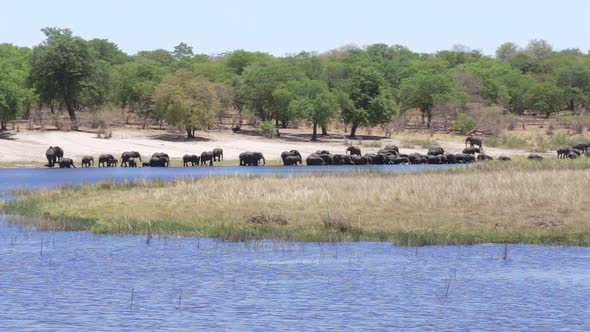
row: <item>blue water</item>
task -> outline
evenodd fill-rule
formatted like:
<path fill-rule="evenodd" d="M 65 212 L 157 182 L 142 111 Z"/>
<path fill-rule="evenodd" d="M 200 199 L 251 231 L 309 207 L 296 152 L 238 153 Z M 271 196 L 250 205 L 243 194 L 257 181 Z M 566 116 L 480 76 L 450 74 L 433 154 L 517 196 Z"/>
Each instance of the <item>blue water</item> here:
<path fill-rule="evenodd" d="M 143 236 L 108 236 L 77 232 L 41 232 L 6 223 L 10 217 L 0 215 L 0 331 L 253 331 L 351 330 L 476 331 L 590 331 L 590 249 L 510 245 L 507 260 L 503 260 L 503 245 L 443 246 L 402 248 L 386 243 L 350 243 L 328 244 L 266 241 L 233 243 L 194 238 L 154 238 L 149 241 Z M 284 167 L 238 168 L 219 167 L 208 169 L 181 169 L 0 170 L 0 193 L 22 186 L 33 188 L 58 186 L 63 183 L 91 182 L 110 177 L 122 180 L 144 177 L 170 178 L 180 176 L 198 177 L 212 171 L 217 175 L 234 173 L 292 175 L 306 171 L 327 171 L 331 168 Z"/>
<path fill-rule="evenodd" d="M 247 331 L 252 330 L 397 330 L 440 331 L 463 330 L 486 331 L 529 330 L 539 331 L 590 330 L 590 250 L 585 248 L 510 246 L 507 260 L 502 260 L 503 246 L 490 245 L 402 248 L 382 243 L 344 243 L 336 244 L 259 242 L 231 243 L 195 238 L 154 238 L 148 244 L 144 236 L 98 236 L 81 232 L 46 232 L 30 231 L 18 226 L 0 223 L 0 330 L 72 330 L 76 331 L 123 330 L 172 330 L 176 331 L 219 330 Z"/>

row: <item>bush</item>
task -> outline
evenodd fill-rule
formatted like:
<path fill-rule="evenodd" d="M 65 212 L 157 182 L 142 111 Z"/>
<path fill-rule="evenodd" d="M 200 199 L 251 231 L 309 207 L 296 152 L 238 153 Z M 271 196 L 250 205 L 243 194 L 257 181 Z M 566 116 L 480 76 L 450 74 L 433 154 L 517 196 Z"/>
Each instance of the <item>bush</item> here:
<path fill-rule="evenodd" d="M 474 119 L 464 113 L 460 113 L 458 119 L 451 124 L 451 131 L 457 134 L 461 135 L 465 135 L 476 127 L 476 123 Z"/>
<path fill-rule="evenodd" d="M 270 138 L 272 138 L 274 133 L 276 129 L 275 123 L 273 121 L 269 120 L 267 121 L 263 121 L 258 125 L 258 129 L 265 135 L 266 135 Z"/>

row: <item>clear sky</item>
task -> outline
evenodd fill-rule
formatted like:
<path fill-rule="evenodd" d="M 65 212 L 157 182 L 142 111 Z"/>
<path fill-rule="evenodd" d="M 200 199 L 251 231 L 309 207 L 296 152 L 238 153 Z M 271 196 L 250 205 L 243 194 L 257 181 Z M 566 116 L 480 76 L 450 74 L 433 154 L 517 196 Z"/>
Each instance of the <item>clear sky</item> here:
<path fill-rule="evenodd" d="M 94 1 L 72 0 L 8 0 L 1 3 L 0 43 L 7 42 L 22 46 L 33 46 L 45 39 L 40 29 L 47 26 L 68 27 L 84 39 L 105 38 L 116 43 L 123 51 L 132 54 L 138 51 L 162 48 L 170 50 L 181 41 L 193 46 L 196 53 L 214 54 L 239 49 L 268 52 L 278 56 L 303 50 L 322 52 L 349 44 L 363 46 L 375 43 L 402 44 L 417 52 L 432 52 L 451 48 L 455 44 L 462 44 L 491 55 L 502 42 L 512 41 L 523 47 L 531 39 L 547 39 L 556 49 L 579 48 L 584 52 L 590 51 L 590 1 L 580 0 L 439 0 L 408 0 L 404 1 L 368 0 L 297 0 L 293 1 L 267 0 L 216 0 L 196 1 L 180 0 L 108 0 Z"/>

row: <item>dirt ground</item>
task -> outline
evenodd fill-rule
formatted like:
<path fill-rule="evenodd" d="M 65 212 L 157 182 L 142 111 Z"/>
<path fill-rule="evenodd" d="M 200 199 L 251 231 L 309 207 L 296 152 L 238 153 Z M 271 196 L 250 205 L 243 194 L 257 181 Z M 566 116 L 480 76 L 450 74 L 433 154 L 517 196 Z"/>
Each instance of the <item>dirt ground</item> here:
<path fill-rule="evenodd" d="M 0 135 L 0 162 L 45 162 L 45 150 L 50 146 L 59 146 L 65 150 L 65 156 L 78 161 L 84 155 L 96 155 L 108 153 L 118 156 L 125 151 L 138 151 L 143 155 L 150 155 L 155 152 L 166 152 L 173 158 L 180 158 L 185 154 L 197 154 L 217 148 L 223 148 L 225 160 L 237 159 L 240 153 L 246 151 L 258 151 L 263 153 L 268 160 L 279 160 L 281 152 L 293 149 L 299 150 L 304 157 L 320 149 L 328 150 L 334 153 L 345 153 L 346 145 L 342 134 L 334 134 L 315 142 L 311 142 L 308 135 L 296 130 L 282 130 L 280 138 L 268 138 L 260 136 L 252 130 L 245 130 L 235 133 L 228 130 L 221 131 L 197 132 L 198 138 L 189 141 L 181 134 L 175 134 L 164 131 L 129 129 L 113 129 L 111 139 L 99 138 L 95 132 L 68 132 L 51 130 L 45 131 L 9 131 Z M 400 145 L 400 138 L 395 136 L 387 139 L 374 136 L 366 136 L 361 139 L 348 140 L 348 144 L 359 145 L 363 153 L 375 152 L 387 144 Z M 464 147 L 463 138 L 449 135 L 436 136 L 439 145 L 451 153 L 459 153 Z M 518 155 L 528 155 L 527 151 L 521 150 L 486 148 L 484 152 L 495 157 L 501 154 L 513 156 Z M 401 153 L 426 152 L 425 148 L 401 148 Z"/>

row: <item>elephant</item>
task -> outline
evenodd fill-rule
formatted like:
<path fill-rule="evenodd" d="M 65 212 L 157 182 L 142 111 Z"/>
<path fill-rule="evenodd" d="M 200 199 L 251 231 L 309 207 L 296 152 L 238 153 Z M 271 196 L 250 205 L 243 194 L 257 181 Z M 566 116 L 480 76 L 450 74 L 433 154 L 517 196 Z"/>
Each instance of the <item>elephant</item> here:
<path fill-rule="evenodd" d="M 577 143 L 571 146 L 574 148 L 583 151 L 584 153 L 587 152 L 590 147 L 590 143 Z"/>
<path fill-rule="evenodd" d="M 480 154 L 477 156 L 477 160 L 480 161 L 484 161 L 493 160 L 493 157 L 490 156 L 486 154 Z"/>
<path fill-rule="evenodd" d="M 327 150 L 319 150 L 314 153 L 319 154 L 326 154 L 330 155 L 331 153 Z"/>
<path fill-rule="evenodd" d="M 570 159 L 576 159 L 580 156 L 578 154 L 572 151 L 568 153 L 567 157 Z"/>
<path fill-rule="evenodd" d="M 222 161 L 223 159 L 223 150 L 220 148 L 215 148 L 212 150 L 213 154 L 213 161 Z"/>
<path fill-rule="evenodd" d="M 112 167 L 112 165 L 115 165 L 116 167 L 116 160 L 112 154 L 102 154 L 99 156 L 98 163 L 98 167 Z"/>
<path fill-rule="evenodd" d="M 60 158 L 62 159 L 57 162 L 60 168 L 76 168 L 74 163 L 72 159 L 70 158 Z"/>
<path fill-rule="evenodd" d="M 289 151 L 285 151 L 281 153 L 281 158 L 285 166 L 289 165 L 293 165 L 302 164 L 303 160 L 301 154 L 296 150 L 291 150 Z"/>
<path fill-rule="evenodd" d="M 169 163 L 170 158 L 168 154 L 161 152 L 157 152 L 152 155 L 152 158 L 164 158 L 168 160 Z"/>
<path fill-rule="evenodd" d="M 46 157 L 48 161 L 48 167 L 54 167 L 56 162 L 57 162 L 63 158 L 64 152 L 60 147 L 56 146 L 55 147 L 51 146 L 46 150 Z"/>
<path fill-rule="evenodd" d="M 365 165 L 370 164 L 370 160 L 369 159 L 366 155 L 362 156 L 355 155 L 350 157 L 354 165 Z"/>
<path fill-rule="evenodd" d="M 46 153 L 45 154 L 48 162 L 47 166 L 49 167 L 53 167 L 55 164 L 57 160 L 56 156 L 55 155 L 55 151 L 53 147 L 49 147 L 46 151 Z"/>
<path fill-rule="evenodd" d="M 118 163 L 118 159 L 114 158 L 112 159 L 110 159 L 107 163 L 107 167 L 117 167 Z"/>
<path fill-rule="evenodd" d="M 94 164 L 94 158 L 91 156 L 83 156 L 82 161 L 81 160 L 82 167 L 92 167 Z"/>
<path fill-rule="evenodd" d="M 450 164 L 456 164 L 457 162 L 456 156 L 457 155 L 453 154 L 450 153 L 446 155 L 447 163 Z"/>
<path fill-rule="evenodd" d="M 120 166 L 123 167 L 127 167 L 128 165 L 129 167 L 128 162 L 131 158 L 138 159 L 139 159 L 140 162 L 142 162 L 141 156 L 139 152 L 135 151 L 130 151 L 126 152 L 123 152 L 121 156 L 121 162 Z"/>
<path fill-rule="evenodd" d="M 361 149 L 359 147 L 355 146 L 349 146 L 346 150 L 346 154 L 355 155 L 361 156 Z"/>
<path fill-rule="evenodd" d="M 261 159 L 263 161 L 263 165 L 265 165 L 265 159 L 262 153 L 260 152 L 252 152 L 248 151 L 240 154 L 239 157 L 240 162 L 240 166 L 258 166 L 258 165 Z"/>
<path fill-rule="evenodd" d="M 544 159 L 543 156 L 536 154 L 529 154 L 527 158 L 531 160 L 536 160 L 540 161 Z"/>
<path fill-rule="evenodd" d="M 508 156 L 504 155 L 500 155 L 498 158 L 498 160 L 503 161 L 511 161 L 511 158 Z"/>
<path fill-rule="evenodd" d="M 200 158 L 201 166 L 203 166 L 207 163 L 205 162 L 209 162 L 209 166 L 213 166 L 214 155 L 212 151 L 205 151 L 207 152 L 202 152 Z"/>
<path fill-rule="evenodd" d="M 466 148 L 468 143 L 472 149 L 476 144 L 480 149 L 483 148 L 483 139 L 482 137 L 474 136 L 468 136 L 465 141 Z"/>
<path fill-rule="evenodd" d="M 199 166 L 200 161 L 200 157 L 196 155 L 192 154 L 194 155 L 185 154 L 183 157 L 183 166 L 186 167 L 188 166 L 188 162 L 189 164 L 190 162 L 191 166 L 195 166 L 195 165 Z"/>
<path fill-rule="evenodd" d="M 447 159 L 445 155 L 439 154 L 441 155 L 431 155 L 427 157 L 427 163 L 430 164 L 445 164 L 447 161 Z"/>
<path fill-rule="evenodd" d="M 468 154 L 475 155 L 476 153 L 479 154 L 480 152 L 480 148 L 472 147 L 467 147 L 463 149 L 462 153 L 464 154 Z"/>
<path fill-rule="evenodd" d="M 397 155 L 391 159 L 391 163 L 396 165 L 405 164 L 410 164 L 411 162 L 409 158 L 408 157 L 404 157 Z"/>
<path fill-rule="evenodd" d="M 387 145 L 382 149 L 385 150 L 389 151 L 393 151 L 396 153 L 394 154 L 399 154 L 399 147 L 395 145 Z"/>
<path fill-rule="evenodd" d="M 164 157 L 151 157 L 149 161 L 149 166 L 152 167 L 169 167 L 169 159 Z"/>
<path fill-rule="evenodd" d="M 444 149 L 440 147 L 432 147 L 428 149 L 427 154 L 427 155 L 431 156 L 444 155 Z"/>
<path fill-rule="evenodd" d="M 306 165 L 311 166 L 321 166 L 325 165 L 324 159 L 319 155 L 321 154 L 314 153 L 312 154 L 310 154 L 306 159 Z"/>
<path fill-rule="evenodd" d="M 325 165 L 333 165 L 333 155 L 328 153 L 323 153 L 318 155 L 324 160 Z"/>
<path fill-rule="evenodd" d="M 133 167 L 133 168 L 137 167 L 137 160 L 136 162 L 135 158 L 129 158 L 128 161 L 128 167 Z"/>
<path fill-rule="evenodd" d="M 590 151 L 586 151 L 584 155 L 586 157 L 590 157 Z"/>
<path fill-rule="evenodd" d="M 584 153 L 584 151 L 577 149 L 573 147 L 570 147 L 570 152 L 572 152 L 578 155 L 579 156 L 583 155 Z"/>
<path fill-rule="evenodd" d="M 427 156 L 423 155 L 419 153 L 413 153 L 409 155 L 408 154 L 408 159 L 409 159 L 411 164 L 423 164 L 427 162 Z"/>
<path fill-rule="evenodd" d="M 142 162 L 142 167 L 150 167 L 150 163 L 148 162 Z"/>
<path fill-rule="evenodd" d="M 302 162 L 301 158 L 300 158 L 296 156 L 287 156 L 283 161 L 284 166 L 296 166 Z"/>
<path fill-rule="evenodd" d="M 455 157 L 456 161 L 459 163 L 471 163 L 476 161 L 476 159 L 474 155 L 468 154 L 457 154 Z"/>
<path fill-rule="evenodd" d="M 372 164 L 374 163 L 373 159 L 376 157 L 376 154 L 372 153 L 366 153 L 362 156 L 367 160 L 367 164 Z"/>
<path fill-rule="evenodd" d="M 333 161 L 333 165 L 348 165 L 352 164 L 351 157 L 351 155 L 336 154 L 332 156 Z"/>
<path fill-rule="evenodd" d="M 381 149 L 377 151 L 377 154 L 386 155 L 396 155 L 400 153 L 394 150 L 385 149 Z"/>
<path fill-rule="evenodd" d="M 571 147 L 561 147 L 563 148 L 559 148 L 556 150 L 557 154 L 557 158 L 560 159 L 566 158 L 570 151 Z"/>
<path fill-rule="evenodd" d="M 155 152 L 151 157 L 149 161 L 151 167 L 169 167 L 170 163 L 170 158 L 168 154 L 161 152 Z M 158 159 L 161 161 L 156 161 L 156 159 Z"/>
<path fill-rule="evenodd" d="M 385 155 L 381 154 L 372 154 L 372 164 L 377 165 L 383 165 L 387 163 L 387 160 Z"/>

